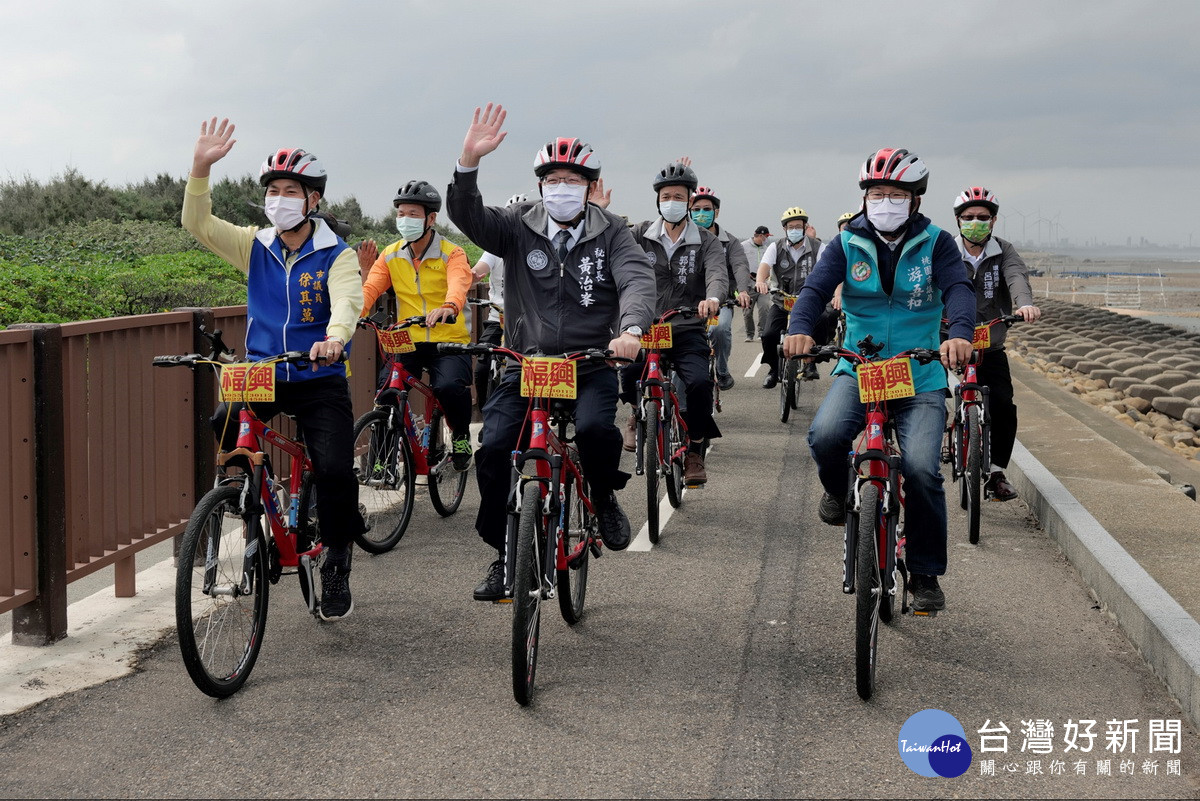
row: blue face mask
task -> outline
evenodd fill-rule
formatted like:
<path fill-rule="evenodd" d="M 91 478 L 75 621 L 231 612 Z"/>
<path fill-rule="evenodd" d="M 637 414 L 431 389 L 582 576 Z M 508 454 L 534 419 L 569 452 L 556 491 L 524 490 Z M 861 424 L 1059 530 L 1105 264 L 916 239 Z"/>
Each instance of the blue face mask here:
<path fill-rule="evenodd" d="M 707 229 L 711 227 L 714 221 L 715 211 L 711 210 L 695 210 L 691 211 L 691 216 L 694 223 L 700 227 Z"/>
<path fill-rule="evenodd" d="M 804 229 L 800 228 L 796 228 L 792 229 L 788 229 L 786 233 L 789 241 L 794 244 L 799 243 L 804 238 L 805 234 Z"/>

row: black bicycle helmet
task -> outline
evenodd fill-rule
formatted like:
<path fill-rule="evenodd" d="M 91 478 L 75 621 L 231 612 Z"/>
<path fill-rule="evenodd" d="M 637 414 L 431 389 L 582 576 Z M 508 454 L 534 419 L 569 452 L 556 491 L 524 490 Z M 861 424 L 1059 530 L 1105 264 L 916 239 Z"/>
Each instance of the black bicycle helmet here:
<path fill-rule="evenodd" d="M 428 212 L 440 212 L 442 201 L 439 193 L 431 184 L 422 180 L 411 180 L 399 189 L 393 201 L 394 208 L 403 203 L 418 204 L 424 206 Z"/>
<path fill-rule="evenodd" d="M 691 168 L 678 162 L 673 162 L 656 174 L 653 183 L 653 188 L 656 192 L 667 186 L 686 186 L 690 192 L 694 192 L 698 185 L 698 178 Z"/>

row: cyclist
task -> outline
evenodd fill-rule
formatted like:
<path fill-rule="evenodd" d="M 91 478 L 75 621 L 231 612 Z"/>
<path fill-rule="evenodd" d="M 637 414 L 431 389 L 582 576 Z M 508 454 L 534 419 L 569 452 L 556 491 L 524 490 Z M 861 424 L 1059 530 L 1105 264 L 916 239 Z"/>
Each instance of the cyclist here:
<path fill-rule="evenodd" d="M 690 214 L 694 223 L 701 228 L 716 236 L 724 251 L 729 287 L 728 296 L 735 299 L 739 307 L 745 310 L 750 306 L 749 290 L 753 289 L 748 260 L 741 242 L 716 222 L 720 214 L 721 202 L 711 187 L 698 187 L 692 199 Z M 732 346 L 732 331 L 733 309 L 721 308 L 719 312 L 719 321 L 709 334 L 715 356 L 718 385 L 722 391 L 730 389 L 736 384 L 728 368 L 728 360 Z"/>
<path fill-rule="evenodd" d="M 960 233 L 957 241 L 967 273 L 974 283 L 977 302 L 977 322 L 984 323 L 1003 315 L 1018 314 L 1028 323 L 1041 317 L 1040 309 L 1035 305 L 1026 265 L 1011 243 L 993 235 L 992 231 L 999 206 L 994 194 L 985 188 L 973 185 L 955 199 L 954 210 Z M 989 406 L 991 425 L 991 463 L 984 489 L 985 496 L 997 501 L 1010 501 L 1019 495 L 1004 474 L 1010 459 L 1017 432 L 1017 410 L 1013 400 L 1013 386 L 1004 342 L 1007 328 L 1001 325 L 992 328 L 989 348 L 984 351 L 978 366 L 978 381 L 989 387 Z"/>
<path fill-rule="evenodd" d="M 906 494 L 906 556 L 916 612 L 944 609 L 945 599 L 937 578 L 946 571 L 947 516 L 939 454 L 945 422 L 946 367 L 955 368 L 970 358 L 975 315 L 973 290 L 952 235 L 931 224 L 918 210 L 928 183 L 928 169 L 920 158 L 904 149 L 882 149 L 871 155 L 860 168 L 859 187 L 864 190 L 863 213 L 856 216 L 818 263 L 802 288 L 790 318 L 784 351 L 788 357 L 810 352 L 818 320 L 837 285 L 844 282 L 842 301 L 848 327 L 846 341 L 853 344 L 871 334 L 884 345 L 883 358 L 913 347 L 938 348 L 941 317 L 950 319 L 949 338 L 940 345 L 943 364 L 912 365 L 916 396 L 887 402 L 898 432 Z M 844 524 L 848 476 L 846 457 L 865 415 L 853 372 L 844 360 L 834 369 L 834 380 L 811 425 L 808 440 L 825 493 L 819 504 L 819 517 L 830 526 Z"/>
<path fill-rule="evenodd" d="M 746 343 L 761 337 L 767 309 L 770 305 L 767 297 L 755 291 L 750 293 L 751 297 L 750 305 L 743 309 L 743 318 L 746 329 Z M 748 265 L 758 265 L 762 260 L 770 235 L 769 229 L 765 226 L 760 225 L 755 230 L 753 235 L 742 242 Z M 757 329 L 754 320 L 756 310 L 759 318 Z"/>
<path fill-rule="evenodd" d="M 680 162 L 675 162 L 658 171 L 652 182 L 660 218 L 633 226 L 634 239 L 646 253 L 652 267 L 657 287 L 656 317 L 672 307 L 695 306 L 698 315 L 690 319 L 675 317 L 672 321 L 672 347 L 664 350 L 684 385 L 686 408 L 685 414 L 690 440 L 684 466 L 684 482 L 696 486 L 706 483 L 704 456 L 706 440 L 722 436 L 711 413 L 713 385 L 708 374 L 709 346 L 705 330 L 705 320 L 719 310 L 720 299 L 728 294 L 728 282 L 725 256 L 717 238 L 691 221 L 687 209 L 698 184 L 694 170 Z M 639 360 L 621 369 L 622 400 L 631 405 L 638 403 L 636 384 L 646 365 Z M 635 417 L 631 412 L 624 434 L 624 449 L 635 450 Z"/>
<path fill-rule="evenodd" d="M 798 294 L 815 263 L 820 241 L 807 233 L 809 218 L 803 208 L 790 206 L 781 216 L 786 239 L 771 243 L 767 248 L 757 269 L 756 286 L 758 292 L 766 296 L 771 290 L 779 290 L 792 295 Z M 762 336 L 763 362 L 769 369 L 762 385 L 766 389 L 774 388 L 778 381 L 778 344 L 787 326 L 787 314 L 782 297 L 773 296 Z M 823 315 L 816 331 L 818 343 L 827 343 L 830 326 L 828 315 Z M 804 365 L 805 377 L 816 377 L 815 364 Z"/>
<path fill-rule="evenodd" d="M 473 277 L 477 282 L 489 276 L 489 301 L 503 309 L 503 289 L 504 283 L 503 260 L 493 254 L 484 252 L 472 270 Z M 477 338 L 478 343 L 500 345 L 502 340 L 501 314 L 497 309 L 488 307 L 489 313 Z M 490 370 L 490 358 L 479 358 L 475 370 L 475 382 L 477 403 L 481 411 L 487 399 L 487 377 Z M 504 207 L 528 203 L 530 199 L 524 194 L 518 194 L 509 198 Z"/>
<path fill-rule="evenodd" d="M 655 296 L 654 279 L 648 261 L 621 218 L 585 200 L 600 175 L 600 161 L 590 146 L 577 139 L 555 138 L 537 151 L 534 163 L 541 199 L 533 204 L 498 208 L 484 206 L 477 183 L 479 161 L 503 142 L 504 108 L 490 104 L 475 110 L 446 200 L 452 220 L 472 241 L 505 261 L 505 337 L 510 348 L 525 353 L 560 353 L 605 347 L 621 358 L 635 358 L 640 348 L 640 337 L 651 321 Z M 614 493 L 623 488 L 630 475 L 619 470 L 622 436 L 614 423 L 618 390 L 617 374 L 612 369 L 581 367 L 575 406 L 576 439 L 605 545 L 615 551 L 629 547 L 630 525 Z M 473 595 L 478 601 L 503 598 L 503 555 L 507 499 L 512 484 L 511 452 L 517 447 L 528 401 L 519 395 L 520 370 L 510 370 L 484 408 L 484 437 L 475 459 L 480 498 L 476 527 L 481 537 L 500 554 Z"/>
<path fill-rule="evenodd" d="M 322 594 L 319 614 L 325 621 L 347 617 L 354 609 L 349 584 L 352 536 L 363 529 L 352 462 L 354 416 L 342 356 L 347 351 L 363 299 L 356 254 L 316 214 L 326 189 L 327 173 L 318 158 L 300 148 L 284 148 L 271 153 L 261 166 L 259 180 L 265 191 L 265 211 L 273 226 L 269 228 L 240 227 L 213 216 L 209 184 L 210 168 L 234 147 L 234 125 L 215 119 L 202 124 L 183 201 L 182 225 L 206 247 L 248 275 L 247 358 L 254 361 L 296 348 L 308 348 L 312 371 L 281 364 L 276 370 L 276 401 L 255 406 L 255 412 L 265 421 L 281 410 L 296 417 L 314 465 L 318 510 L 326 558 L 321 568 Z M 223 403 L 211 419 L 223 449 L 230 450 L 236 445 L 238 404 L 230 408 Z"/>
<path fill-rule="evenodd" d="M 440 354 L 436 348 L 439 342 L 468 343 L 470 339 L 463 310 L 471 280 L 471 270 L 464 250 L 438 233 L 434 226 L 443 201 L 436 189 L 425 180 L 410 180 L 399 189 L 393 200 L 396 216 L 396 227 L 402 238 L 387 246 L 373 262 L 363 288 L 365 316 L 381 294 L 391 288 L 396 294 L 397 319 L 425 315 L 424 333 L 409 327 L 415 351 L 396 355 L 396 360 L 410 373 L 419 377 L 424 369 L 429 372 L 431 388 L 444 410 L 451 433 L 451 459 L 454 469 L 460 472 L 468 469 L 472 452 L 469 436 L 471 412 L 471 363 L 469 354 Z M 370 259 L 376 249 L 373 241 L 359 251 L 360 262 Z M 385 363 L 380 375 L 380 383 L 387 380 L 390 371 Z"/>

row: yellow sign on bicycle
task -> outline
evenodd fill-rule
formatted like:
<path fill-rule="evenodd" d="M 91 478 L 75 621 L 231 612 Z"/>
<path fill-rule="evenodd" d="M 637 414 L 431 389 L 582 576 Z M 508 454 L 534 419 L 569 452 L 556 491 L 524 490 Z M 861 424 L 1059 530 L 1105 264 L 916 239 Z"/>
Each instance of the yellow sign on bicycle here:
<path fill-rule="evenodd" d="M 795 302 L 797 298 L 795 296 L 791 296 L 785 295 L 783 298 L 783 306 L 784 310 L 789 312 L 793 309 Z"/>
<path fill-rule="evenodd" d="M 395 330 L 379 329 L 377 334 L 383 352 L 392 354 L 414 352 L 415 348 L 409 330 Z"/>
<path fill-rule="evenodd" d="M 916 394 L 910 359 L 890 359 L 884 362 L 860 364 L 857 371 L 859 386 L 860 403 L 870 403 L 914 396 Z"/>
<path fill-rule="evenodd" d="M 254 403 L 272 402 L 275 398 L 275 363 L 239 363 L 224 365 L 221 371 L 220 400 L 227 403 L 249 402 Z"/>
<path fill-rule="evenodd" d="M 575 399 L 577 395 L 577 380 L 576 361 L 563 358 L 533 357 L 523 360 L 520 389 L 520 396 L 525 397 L 534 397 L 564 399 Z"/>
<path fill-rule="evenodd" d="M 976 350 L 983 350 L 989 348 L 991 343 L 990 335 L 991 331 L 990 326 L 985 325 L 983 326 L 978 326 L 974 329 L 973 340 L 973 348 Z"/>
<path fill-rule="evenodd" d="M 641 341 L 642 347 L 648 349 L 667 349 L 672 347 L 672 326 L 668 323 L 652 324 L 649 331 L 643 334 Z"/>
<path fill-rule="evenodd" d="M 710 331 L 719 324 L 719 317 L 714 316 L 706 319 L 706 331 Z"/>

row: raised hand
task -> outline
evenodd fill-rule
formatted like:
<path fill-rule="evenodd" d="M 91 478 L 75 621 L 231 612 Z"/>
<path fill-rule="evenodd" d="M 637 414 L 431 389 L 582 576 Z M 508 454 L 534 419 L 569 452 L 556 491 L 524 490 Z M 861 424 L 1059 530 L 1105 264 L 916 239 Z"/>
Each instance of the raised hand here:
<path fill-rule="evenodd" d="M 372 238 L 361 243 L 357 250 L 357 256 L 360 268 L 365 278 L 366 274 L 374 264 L 378 257 L 378 250 L 377 243 Z"/>
<path fill-rule="evenodd" d="M 596 205 L 603 209 L 607 209 L 611 202 L 612 189 L 605 191 L 603 179 L 598 177 L 592 184 L 587 198 L 588 202 Z"/>
<path fill-rule="evenodd" d="M 502 106 L 488 103 L 485 109 L 475 108 L 473 120 L 467 132 L 459 162 L 464 167 L 476 167 L 482 157 L 494 151 L 504 139 L 508 133 L 501 130 L 507 113 Z"/>
<path fill-rule="evenodd" d="M 232 137 L 236 127 L 225 118 L 219 122 L 215 116 L 209 122 L 202 122 L 200 135 L 196 143 L 191 175 L 200 178 L 208 177 L 211 165 L 223 158 L 231 149 L 236 142 Z"/>
<path fill-rule="evenodd" d="M 678 163 L 686 167 L 691 167 L 692 163 L 691 158 L 685 155 L 678 159 Z"/>

